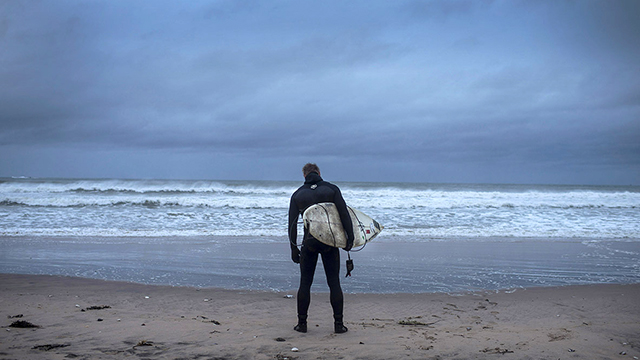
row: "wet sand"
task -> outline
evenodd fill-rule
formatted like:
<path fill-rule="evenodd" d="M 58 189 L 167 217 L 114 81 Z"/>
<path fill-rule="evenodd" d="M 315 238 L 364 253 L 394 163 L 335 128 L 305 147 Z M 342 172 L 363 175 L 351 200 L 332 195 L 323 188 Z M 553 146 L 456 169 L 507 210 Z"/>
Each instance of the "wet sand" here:
<path fill-rule="evenodd" d="M 347 334 L 334 335 L 328 293 L 313 293 L 307 334 L 294 332 L 296 314 L 294 293 L 206 289 L 149 285 L 55 276 L 0 274 L 0 359 L 338 359 L 638 359 L 640 355 L 640 284 L 622 285 L 592 285 L 529 289 L 512 292 L 483 292 L 459 294 L 345 294 L 345 321 L 350 330 Z M 38 326 L 33 328 L 11 327 L 12 324 Z"/>
<path fill-rule="evenodd" d="M 601 283 L 640 283 L 640 240 L 629 241 L 570 239 L 450 239 L 443 241 L 407 237 L 390 241 L 378 239 L 367 245 L 364 251 L 350 253 L 355 265 L 353 277 L 344 278 L 346 253 L 341 251 L 342 288 L 349 293 L 401 293 L 452 292 L 562 286 Z M 0 273 L 41 274 L 133 282 L 145 284 L 249 290 L 290 291 L 297 288 L 299 281 L 299 266 L 290 260 L 288 239 L 284 238 L 265 239 L 259 238 L 208 237 L 176 238 L 0 237 Z M 312 291 L 328 292 L 320 261 Z"/>

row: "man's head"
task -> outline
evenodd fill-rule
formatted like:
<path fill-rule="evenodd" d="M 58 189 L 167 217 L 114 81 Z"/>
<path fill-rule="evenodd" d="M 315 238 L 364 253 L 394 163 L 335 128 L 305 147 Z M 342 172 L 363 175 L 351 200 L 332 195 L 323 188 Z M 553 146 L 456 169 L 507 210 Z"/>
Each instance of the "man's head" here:
<path fill-rule="evenodd" d="M 315 172 L 319 175 L 320 175 L 320 170 L 318 166 L 316 164 L 312 163 L 306 163 L 302 169 L 303 175 L 306 178 L 310 173 Z"/>

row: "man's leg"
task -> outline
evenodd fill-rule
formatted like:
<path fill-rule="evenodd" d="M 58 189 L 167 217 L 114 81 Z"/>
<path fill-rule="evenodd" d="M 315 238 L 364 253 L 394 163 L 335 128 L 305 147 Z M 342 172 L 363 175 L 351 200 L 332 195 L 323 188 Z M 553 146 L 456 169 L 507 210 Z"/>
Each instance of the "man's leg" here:
<path fill-rule="evenodd" d="M 298 324 L 294 329 L 300 332 L 307 332 L 307 322 L 308 310 L 310 303 L 310 292 L 313 281 L 316 266 L 318 258 L 318 253 L 309 250 L 307 246 L 303 246 L 301 250 L 300 261 L 300 269 L 301 273 L 300 284 L 297 296 L 297 302 Z"/>
<path fill-rule="evenodd" d="M 330 289 L 330 300 L 333 311 L 335 332 L 338 333 L 343 333 L 348 330 L 343 323 L 343 294 L 340 283 L 340 254 L 338 248 L 333 248 L 329 251 L 322 253 L 322 259 L 328 285 Z"/>

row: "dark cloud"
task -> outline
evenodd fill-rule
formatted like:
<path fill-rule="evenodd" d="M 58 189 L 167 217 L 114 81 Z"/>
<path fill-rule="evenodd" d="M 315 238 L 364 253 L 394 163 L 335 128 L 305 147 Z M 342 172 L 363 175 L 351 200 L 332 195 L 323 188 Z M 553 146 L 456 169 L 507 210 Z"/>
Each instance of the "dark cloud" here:
<path fill-rule="evenodd" d="M 345 180 L 637 183 L 640 133 L 639 5 L 632 0 L 570 2 L 546 1 L 261 2 L 250 1 L 156 2 L 59 2 L 7 1 L 0 4 L 0 175 L 137 177 L 287 178 L 299 175 L 299 163 L 315 158 Z M 362 178 L 362 164 L 375 169 Z"/>

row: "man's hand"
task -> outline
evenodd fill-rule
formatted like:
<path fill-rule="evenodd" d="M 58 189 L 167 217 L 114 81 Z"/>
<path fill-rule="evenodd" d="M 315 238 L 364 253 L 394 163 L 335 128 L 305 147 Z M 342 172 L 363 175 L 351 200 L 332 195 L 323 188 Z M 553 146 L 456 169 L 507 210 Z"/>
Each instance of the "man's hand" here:
<path fill-rule="evenodd" d="M 300 262 L 300 250 L 296 247 L 291 249 L 291 253 L 292 261 L 297 264 L 301 263 Z"/>
<path fill-rule="evenodd" d="M 355 241 L 347 241 L 347 243 L 344 249 L 346 251 L 350 251 L 352 249 L 353 245 L 353 242 Z"/>

